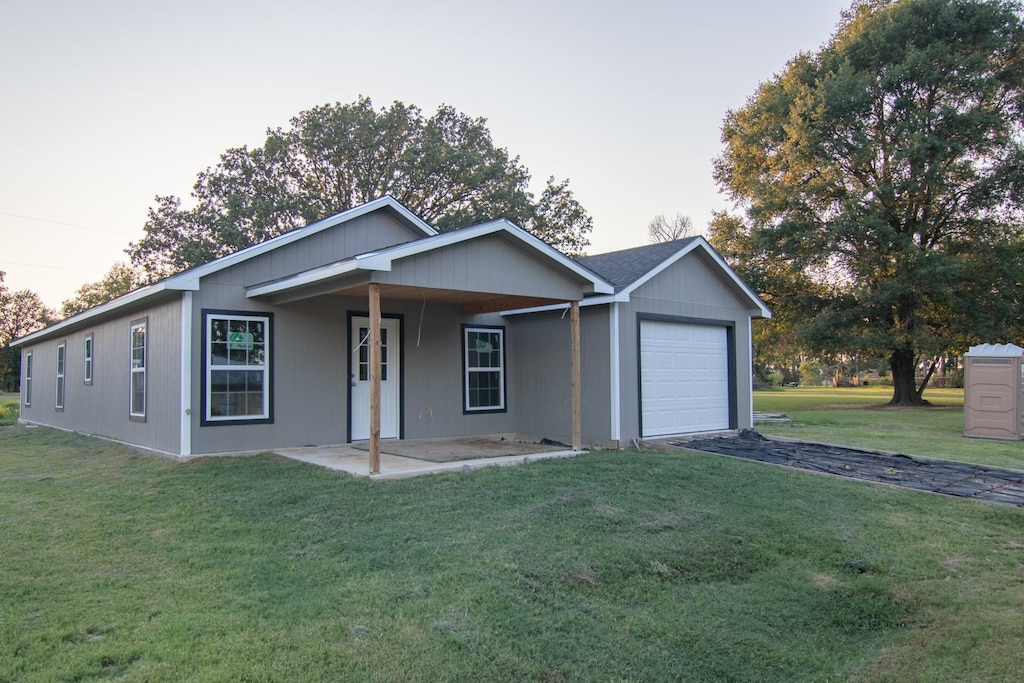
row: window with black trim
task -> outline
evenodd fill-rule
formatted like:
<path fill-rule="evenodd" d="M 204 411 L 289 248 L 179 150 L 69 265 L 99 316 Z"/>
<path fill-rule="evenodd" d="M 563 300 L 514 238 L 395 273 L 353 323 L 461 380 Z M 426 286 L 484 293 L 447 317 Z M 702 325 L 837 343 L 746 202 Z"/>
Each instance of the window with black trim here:
<path fill-rule="evenodd" d="M 56 368 L 56 385 L 55 408 L 59 411 L 64 410 L 65 396 L 65 375 L 66 353 L 66 343 L 61 343 L 57 345 Z"/>
<path fill-rule="evenodd" d="M 505 370 L 504 327 L 477 327 L 463 326 L 464 370 L 464 410 L 468 412 L 499 411 L 505 410 Z"/>
<path fill-rule="evenodd" d="M 91 385 L 93 380 L 93 358 L 94 338 L 92 334 L 90 334 L 85 337 L 84 344 L 84 383 L 87 385 Z"/>
<path fill-rule="evenodd" d="M 24 405 L 30 407 L 32 400 L 32 386 L 33 364 L 33 353 L 29 350 L 25 356 L 25 375 L 23 385 L 23 389 Z"/>
<path fill-rule="evenodd" d="M 205 316 L 205 422 L 225 422 L 269 420 L 271 411 L 270 382 L 270 314 L 216 313 L 210 312 Z"/>
<path fill-rule="evenodd" d="M 130 418 L 139 419 L 144 419 L 146 415 L 146 385 L 147 341 L 147 320 L 136 321 L 131 326 L 130 401 Z"/>

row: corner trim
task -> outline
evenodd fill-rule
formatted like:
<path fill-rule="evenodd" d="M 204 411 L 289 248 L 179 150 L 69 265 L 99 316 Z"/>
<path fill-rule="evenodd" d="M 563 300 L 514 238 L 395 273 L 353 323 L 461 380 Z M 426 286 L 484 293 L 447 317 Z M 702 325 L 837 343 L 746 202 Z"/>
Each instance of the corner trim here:
<path fill-rule="evenodd" d="M 181 302 L 181 319 L 180 332 L 181 336 L 180 377 L 180 416 L 179 455 L 184 456 L 191 456 L 192 417 L 191 412 L 193 341 L 193 291 L 184 291 Z"/>

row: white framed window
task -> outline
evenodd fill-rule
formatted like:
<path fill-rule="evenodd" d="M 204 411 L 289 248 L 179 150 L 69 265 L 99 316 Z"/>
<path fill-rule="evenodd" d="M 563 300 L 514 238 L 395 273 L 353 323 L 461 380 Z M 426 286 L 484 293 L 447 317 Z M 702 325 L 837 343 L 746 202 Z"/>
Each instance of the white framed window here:
<path fill-rule="evenodd" d="M 56 366 L 56 385 L 55 408 L 59 411 L 64 410 L 65 396 L 65 375 L 66 353 L 66 343 L 63 342 L 57 345 Z"/>
<path fill-rule="evenodd" d="M 23 384 L 23 399 L 24 405 L 30 407 L 32 400 L 32 386 L 33 364 L 33 351 L 28 351 L 25 355 L 25 372 Z"/>
<path fill-rule="evenodd" d="M 505 410 L 505 351 L 503 327 L 463 326 L 464 394 L 464 412 L 496 412 Z"/>
<path fill-rule="evenodd" d="M 146 390 L 147 386 L 146 377 L 147 349 L 147 320 L 132 322 L 130 340 L 131 348 L 130 371 L 130 419 L 144 420 L 146 415 Z"/>
<path fill-rule="evenodd" d="M 204 404 L 203 423 L 218 424 L 241 422 L 271 422 L 271 314 L 255 314 L 236 312 L 205 312 L 204 385 Z"/>
<path fill-rule="evenodd" d="M 90 334 L 85 337 L 84 344 L 84 383 L 87 385 L 91 385 L 93 380 L 93 358 L 94 338 L 92 334 Z"/>

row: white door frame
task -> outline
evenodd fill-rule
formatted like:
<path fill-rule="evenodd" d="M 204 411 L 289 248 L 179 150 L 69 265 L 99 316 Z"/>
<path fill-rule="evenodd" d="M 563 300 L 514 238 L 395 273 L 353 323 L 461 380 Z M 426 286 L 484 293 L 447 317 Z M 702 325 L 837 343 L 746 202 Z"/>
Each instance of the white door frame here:
<path fill-rule="evenodd" d="M 359 339 L 360 328 L 369 329 L 369 317 L 365 315 L 349 315 L 348 336 L 348 360 L 346 374 L 348 390 L 348 427 L 349 441 L 369 440 L 369 397 L 368 350 L 366 337 Z M 401 438 L 402 375 L 402 347 L 401 318 L 394 316 L 382 316 L 381 324 L 382 344 L 381 415 L 381 438 Z"/>

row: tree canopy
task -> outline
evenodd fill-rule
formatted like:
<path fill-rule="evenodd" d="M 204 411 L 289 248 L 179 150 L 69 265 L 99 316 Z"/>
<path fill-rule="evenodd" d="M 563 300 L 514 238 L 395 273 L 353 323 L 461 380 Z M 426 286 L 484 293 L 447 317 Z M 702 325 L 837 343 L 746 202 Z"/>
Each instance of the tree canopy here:
<path fill-rule="evenodd" d="M 42 301 L 38 294 L 30 290 L 22 290 L 12 291 L 4 284 L 5 272 L 0 270 L 0 389 L 9 390 L 15 388 L 20 372 L 20 351 L 9 346 L 10 342 L 45 326 L 55 320 L 55 315 Z"/>
<path fill-rule="evenodd" d="M 124 295 L 144 285 L 144 276 L 138 270 L 127 264 L 118 262 L 114 264 L 100 281 L 88 283 L 79 288 L 74 296 L 62 302 L 61 317 L 66 318 L 107 302 Z"/>
<path fill-rule="evenodd" d="M 319 106 L 294 116 L 288 128 L 269 130 L 262 148 L 232 147 L 222 154 L 219 164 L 200 173 L 193 189 L 190 209 L 176 196 L 158 196 L 144 226 L 145 236 L 127 250 L 133 264 L 151 280 L 195 266 L 389 193 L 441 231 L 503 216 L 515 222 L 572 256 L 583 253 L 593 221 L 568 188 L 568 180 L 549 179 L 539 199 L 529 191 L 530 171 L 505 149 L 494 145 L 485 119 L 469 117 L 444 104 L 429 118 L 417 107 L 398 102 L 377 111 L 368 97 L 350 103 Z"/>
<path fill-rule="evenodd" d="M 856 3 L 820 52 L 795 56 L 780 75 L 761 85 L 743 108 L 728 113 L 723 128 L 724 153 L 714 162 L 717 182 L 745 211 L 753 252 L 760 260 L 816 285 L 787 292 L 788 305 L 801 312 L 793 322 L 808 351 L 861 353 L 888 358 L 894 377 L 893 404 L 920 403 L 924 386 L 915 384 L 915 368 L 923 361 L 979 341 L 1008 341 L 1020 333 L 1024 271 L 1024 150 L 1021 123 L 1024 112 L 1024 35 L 1018 3 L 999 0 L 869 0 Z"/>

